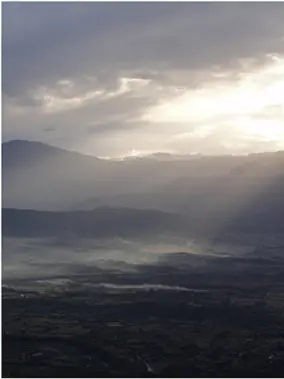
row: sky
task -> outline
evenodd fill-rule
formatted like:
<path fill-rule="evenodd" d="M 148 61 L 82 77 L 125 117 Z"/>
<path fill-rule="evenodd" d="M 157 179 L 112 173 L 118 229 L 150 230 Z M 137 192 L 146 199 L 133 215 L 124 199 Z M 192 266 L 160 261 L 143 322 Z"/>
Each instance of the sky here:
<path fill-rule="evenodd" d="M 165 152 L 184 154 L 239 154 L 284 149 L 284 3 L 278 2 L 161 3 L 57 2 L 43 3 L 5 2 L 2 6 L 2 140 L 21 139 L 41 141 L 52 145 L 102 157 L 117 157 Z"/>

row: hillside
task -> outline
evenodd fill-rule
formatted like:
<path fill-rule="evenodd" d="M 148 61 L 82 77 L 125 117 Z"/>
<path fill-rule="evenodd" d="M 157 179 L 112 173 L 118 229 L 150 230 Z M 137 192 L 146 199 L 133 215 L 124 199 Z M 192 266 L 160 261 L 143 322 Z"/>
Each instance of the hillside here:
<path fill-rule="evenodd" d="M 279 223 L 282 219 L 284 184 L 284 152 L 256 154 L 245 156 L 204 156 L 178 160 L 176 156 L 171 160 L 168 155 L 166 161 L 146 158 L 122 161 L 103 160 L 98 158 L 56 148 L 36 142 L 20 141 L 11 141 L 2 145 L 3 171 L 3 207 L 8 208 L 60 211 L 87 211 L 100 207 L 144 209 L 155 209 L 170 213 L 184 213 L 187 218 L 187 224 L 198 229 L 223 228 L 237 220 L 239 224 L 253 223 L 257 222 L 262 225 L 270 224 L 280 229 Z"/>
<path fill-rule="evenodd" d="M 186 229 L 182 216 L 153 210 L 118 209 L 110 208 L 101 208 L 90 211 L 83 212 L 79 211 L 75 212 L 52 212 L 28 210 L 6 209 L 2 209 L 2 230 L 3 236 L 16 237 L 30 237 L 34 238 L 51 237 L 105 238 L 114 237 L 145 237 L 158 234 L 169 233 L 179 234 Z"/>

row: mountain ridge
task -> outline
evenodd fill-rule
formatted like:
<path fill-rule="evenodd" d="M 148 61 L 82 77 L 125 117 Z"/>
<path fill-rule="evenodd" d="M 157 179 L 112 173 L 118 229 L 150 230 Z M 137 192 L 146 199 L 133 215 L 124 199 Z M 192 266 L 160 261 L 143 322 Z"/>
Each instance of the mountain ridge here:
<path fill-rule="evenodd" d="M 80 152 L 76 150 L 63 148 L 39 141 L 20 139 L 14 139 L 8 141 L 2 142 L 2 151 L 7 147 L 37 147 L 53 149 L 58 151 L 78 154 L 82 156 L 94 158 L 101 161 L 114 161 L 128 159 L 132 160 L 149 159 L 157 159 L 162 161 L 164 160 L 166 161 L 172 158 L 172 159 L 176 160 L 180 159 L 182 160 L 195 158 L 218 157 L 232 157 L 255 156 L 263 156 L 277 154 L 284 154 L 284 150 L 266 151 L 258 153 L 238 154 L 228 154 L 210 155 L 198 153 L 191 153 L 183 154 L 173 153 L 158 151 L 148 154 L 134 156 L 128 155 L 124 156 L 121 158 L 103 158 L 96 155 L 85 153 Z"/>
<path fill-rule="evenodd" d="M 2 232 L 4 237 L 27 237 L 34 238 L 57 237 L 71 236 L 79 238 L 93 238 L 106 237 L 108 238 L 118 236 L 123 237 L 142 237 L 159 233 L 173 232 L 177 233 L 182 226 L 183 217 L 179 215 L 151 209 L 145 210 L 140 210 L 128 208 L 118 208 L 103 207 L 88 211 L 68 211 L 64 212 L 56 211 L 41 211 L 29 209 L 20 209 L 2 208 L 2 217 L 3 224 Z"/>
<path fill-rule="evenodd" d="M 195 214 L 203 208 L 203 214 L 209 213 L 218 216 L 218 208 L 244 206 L 254 198 L 254 192 L 267 191 L 266 200 L 276 192 L 278 198 L 284 182 L 284 152 L 254 154 L 247 156 L 203 156 L 197 159 L 181 160 L 158 160 L 144 159 L 116 162 L 61 149 L 36 142 L 28 142 L 22 140 L 2 143 L 2 200 L 4 208 L 13 208 L 61 211 L 66 210 L 88 210 L 102 206 L 140 208 L 138 209 L 154 208 L 165 211 L 179 213 L 184 211 Z"/>

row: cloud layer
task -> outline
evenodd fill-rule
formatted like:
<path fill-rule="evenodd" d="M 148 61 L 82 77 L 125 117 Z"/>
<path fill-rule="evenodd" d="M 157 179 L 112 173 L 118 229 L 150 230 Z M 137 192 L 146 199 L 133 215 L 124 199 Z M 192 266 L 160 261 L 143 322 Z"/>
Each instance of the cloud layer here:
<path fill-rule="evenodd" d="M 98 155 L 109 156 L 125 155 L 134 149 L 143 152 L 162 151 L 220 153 L 225 151 L 240 152 L 284 148 L 283 102 L 284 48 L 284 7 L 282 3 L 16 3 L 3 3 L 3 139 L 21 138 L 37 140 Z M 272 133 L 264 132 L 268 127 Z"/>

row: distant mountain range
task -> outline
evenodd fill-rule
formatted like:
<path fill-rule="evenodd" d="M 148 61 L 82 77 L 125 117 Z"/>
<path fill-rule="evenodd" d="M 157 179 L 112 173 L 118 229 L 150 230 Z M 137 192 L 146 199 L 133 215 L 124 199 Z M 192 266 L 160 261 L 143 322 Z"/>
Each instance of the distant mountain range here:
<path fill-rule="evenodd" d="M 73 214 L 81 217 L 79 213 L 73 212 L 81 210 L 90 211 L 101 206 L 124 210 L 119 216 L 125 218 L 125 208 L 134 208 L 137 216 L 140 210 L 156 209 L 161 219 L 157 225 L 163 225 L 164 230 L 174 229 L 173 223 L 180 227 L 185 223 L 192 229 L 205 231 L 217 227 L 222 228 L 235 222 L 239 225 L 258 225 L 258 228 L 281 228 L 284 214 L 284 152 L 254 154 L 247 156 L 206 156 L 172 157 L 163 153 L 138 159 L 118 161 L 105 160 L 49 146 L 38 142 L 20 141 L 13 141 L 2 144 L 2 203 L 4 208 L 30 209 L 46 211 L 70 211 L 69 217 L 73 220 Z M 187 219 L 179 222 L 175 216 L 170 228 L 162 223 L 163 218 L 172 220 L 172 214 L 183 214 Z M 55 215 L 34 214 L 31 220 L 35 220 L 35 215 L 41 219 L 52 219 L 56 226 Z M 14 213 L 19 211 L 7 210 L 5 214 L 16 215 L 20 217 L 32 217 L 25 213 Z M 146 215 L 144 229 L 149 225 L 155 230 L 151 217 L 147 219 Z M 86 217 L 95 220 L 98 214 L 96 211 L 93 215 L 84 213 Z M 117 222 L 117 229 L 120 225 L 117 211 L 112 216 Z M 5 224 L 9 219 L 4 215 L 4 229 L 7 233 Z M 64 218 L 66 223 L 66 216 L 57 215 L 58 219 Z M 115 227 L 112 223 L 110 230 Z"/>
<path fill-rule="evenodd" d="M 50 237 L 83 238 L 140 237 L 155 236 L 165 234 L 186 235 L 186 224 L 183 216 L 154 210 L 139 210 L 123 208 L 99 208 L 92 211 L 60 212 L 54 212 L 27 210 L 6 209 L 2 209 L 2 217 L 3 225 L 2 232 L 4 236 L 15 237 L 44 238 Z"/>
<path fill-rule="evenodd" d="M 145 155 L 145 154 L 141 155 L 127 156 L 122 158 L 114 159 L 119 161 L 136 160 L 147 160 L 167 161 L 188 160 L 197 159 L 202 157 L 202 154 L 185 154 L 187 155 L 174 154 L 163 152 L 156 152 L 158 153 L 154 153 Z"/>

